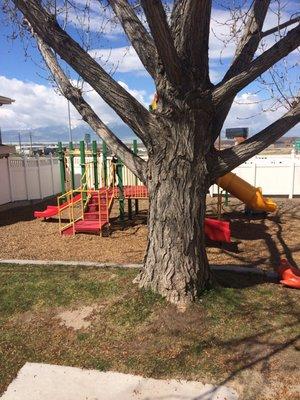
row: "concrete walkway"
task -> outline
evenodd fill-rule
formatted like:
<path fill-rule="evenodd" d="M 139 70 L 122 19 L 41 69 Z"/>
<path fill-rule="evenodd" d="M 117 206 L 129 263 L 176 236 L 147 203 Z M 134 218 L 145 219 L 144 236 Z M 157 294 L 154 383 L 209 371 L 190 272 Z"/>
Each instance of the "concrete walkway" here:
<path fill-rule="evenodd" d="M 112 372 L 101 372 L 93 370 L 84 370 L 77 368 L 43 364 L 31 363 L 26 363 L 21 369 L 16 379 L 11 383 L 6 391 L 1 398 L 1 400 L 238 400 L 238 395 L 233 389 L 223 386 L 205 385 L 199 382 L 192 382 L 172 380 L 163 380 L 147 379 L 140 376 L 136 376 Z"/>
<path fill-rule="evenodd" d="M 141 269 L 144 265 L 133 263 L 121 264 L 109 262 L 105 263 L 101 263 L 88 261 L 74 261 L 52 260 L 47 260 L 5 259 L 0 259 L 0 264 L 5 264 L 46 266 L 65 266 L 84 267 L 107 268 L 126 268 Z M 277 282 L 277 284 L 279 280 L 277 272 L 272 271 L 265 271 L 255 267 L 249 267 L 241 266 L 233 264 L 228 264 L 226 265 L 210 265 L 210 268 L 214 271 L 218 271 L 231 272 L 239 274 L 246 274 L 259 276 L 266 279 L 271 282 Z"/>

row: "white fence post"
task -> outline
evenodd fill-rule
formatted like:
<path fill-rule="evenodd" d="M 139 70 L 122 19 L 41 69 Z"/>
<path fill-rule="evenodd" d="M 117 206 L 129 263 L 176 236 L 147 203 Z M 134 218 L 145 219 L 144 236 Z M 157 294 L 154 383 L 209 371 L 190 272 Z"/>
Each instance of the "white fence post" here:
<path fill-rule="evenodd" d="M 24 154 L 23 159 L 24 176 L 25 187 L 26 193 L 26 199 L 29 200 L 29 196 L 28 183 L 28 171 L 27 158 Z"/>
<path fill-rule="evenodd" d="M 257 159 L 255 155 L 253 162 L 253 177 L 254 175 L 253 182 L 253 186 L 256 187 L 256 183 L 257 171 Z"/>
<path fill-rule="evenodd" d="M 13 202 L 13 198 L 12 183 L 12 179 L 10 165 L 10 160 L 8 156 L 7 158 L 7 167 L 8 173 L 9 187 L 10 201 Z"/>
<path fill-rule="evenodd" d="M 53 192 L 55 191 L 54 184 L 54 177 L 53 162 L 53 157 L 51 152 L 50 154 L 50 160 L 51 176 L 52 191 L 52 195 L 57 194 Z"/>
<path fill-rule="evenodd" d="M 40 194 L 39 198 L 43 199 L 42 189 L 41 178 L 40 164 L 39 155 L 37 154 L 36 158 L 37 162 L 38 172 L 38 178 L 39 190 L 39 194 Z"/>
<path fill-rule="evenodd" d="M 291 177 L 291 185 L 289 195 L 290 200 L 292 197 L 293 199 L 294 191 L 295 173 L 295 154 L 294 151 L 291 155 L 291 167 L 290 171 Z"/>

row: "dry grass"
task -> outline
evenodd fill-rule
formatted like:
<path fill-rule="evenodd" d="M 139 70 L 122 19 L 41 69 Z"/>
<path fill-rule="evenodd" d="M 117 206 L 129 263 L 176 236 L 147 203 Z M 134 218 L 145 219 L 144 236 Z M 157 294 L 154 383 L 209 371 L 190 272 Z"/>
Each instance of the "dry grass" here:
<path fill-rule="evenodd" d="M 227 285 L 219 286 L 204 295 L 200 302 L 191 306 L 183 313 L 152 293 L 138 290 L 132 283 L 136 270 L 24 266 L 0 265 L 0 394 L 25 362 L 40 362 L 117 371 L 161 378 L 180 378 L 230 384 L 240 392 L 242 400 L 277 399 L 297 399 L 294 388 L 299 379 L 299 342 L 299 292 L 277 285 L 248 283 L 245 288 L 231 288 L 233 277 L 227 276 Z M 62 316 L 87 309 L 90 311 L 83 317 L 90 323 L 72 328 Z"/>
<path fill-rule="evenodd" d="M 96 261 L 101 262 L 134 263 L 142 262 L 146 246 L 147 236 L 147 201 L 140 203 L 141 214 L 132 221 L 126 221 L 123 227 L 116 218 L 119 206 L 115 204 L 112 223 L 112 233 L 110 237 L 104 237 L 83 234 L 72 237 L 59 237 L 57 220 L 46 222 L 33 219 L 33 207 L 25 207 L 0 213 L 0 259 L 30 259 Z M 279 211 L 275 214 L 270 214 L 267 218 L 247 219 L 242 212 L 242 205 L 236 201 L 230 199 L 230 206 L 224 208 L 224 218 L 231 221 L 232 234 L 240 243 L 221 247 L 214 243 L 208 243 L 208 255 L 211 263 L 220 264 L 231 264 L 255 266 L 266 269 L 271 269 L 278 264 L 279 257 L 284 257 L 294 264 L 300 263 L 299 227 L 300 211 L 300 199 L 278 201 Z M 215 214 L 215 199 L 209 199 L 207 212 L 210 216 Z M 46 204 L 40 204 L 39 209 L 43 208 Z"/>

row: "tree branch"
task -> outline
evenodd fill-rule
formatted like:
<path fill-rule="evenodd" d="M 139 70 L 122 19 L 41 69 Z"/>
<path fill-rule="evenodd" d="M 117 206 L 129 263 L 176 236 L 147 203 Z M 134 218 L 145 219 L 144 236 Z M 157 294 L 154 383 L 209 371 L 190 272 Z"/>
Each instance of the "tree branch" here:
<path fill-rule="evenodd" d="M 50 48 L 34 33 L 39 49 L 45 62 L 62 93 L 73 105 L 82 117 L 83 120 L 87 122 L 96 133 L 105 141 L 112 151 L 120 157 L 124 163 L 141 181 L 146 182 L 146 162 L 136 155 L 119 139 L 112 132 L 101 120 L 82 96 L 81 91 L 72 85 L 62 69 Z"/>
<path fill-rule="evenodd" d="M 213 156 L 212 167 L 212 179 L 214 180 L 237 167 L 263 150 L 273 143 L 281 137 L 298 123 L 300 122 L 300 97 L 294 103 L 293 108 L 276 121 L 255 135 L 238 145 L 221 151 L 215 151 Z"/>
<path fill-rule="evenodd" d="M 142 0 L 141 3 L 145 13 L 149 27 L 151 31 L 157 50 L 160 59 L 166 72 L 169 82 L 178 87 L 181 85 L 182 75 L 182 71 L 180 61 L 174 45 L 173 39 L 168 25 L 165 13 L 161 0 Z"/>
<path fill-rule="evenodd" d="M 14 0 L 15 4 L 29 22 L 36 34 L 64 60 L 87 82 L 92 86 L 95 90 L 115 111 L 126 124 L 129 125 L 146 146 L 151 145 L 151 140 L 150 133 L 157 129 L 156 123 L 154 117 L 132 96 L 120 85 L 73 39 L 58 25 L 54 17 L 47 12 L 40 4 L 39 0 Z"/>
<path fill-rule="evenodd" d="M 298 26 L 289 31 L 285 37 L 284 37 L 249 64 L 248 68 L 242 71 L 242 72 L 217 86 L 213 93 L 213 100 L 216 106 L 222 103 L 226 99 L 231 98 L 237 94 L 241 90 L 276 63 L 293 51 L 300 45 L 300 23 Z"/>
<path fill-rule="evenodd" d="M 211 14 L 212 0 L 180 0 L 175 3 L 171 19 L 172 21 L 172 31 L 175 38 L 174 40 L 176 49 L 180 58 L 185 65 L 189 65 L 191 67 L 192 77 L 201 87 L 210 86 L 208 59 L 208 48 Z"/>
<path fill-rule="evenodd" d="M 227 80 L 238 73 L 242 72 L 249 64 L 253 58 L 259 44 L 263 25 L 268 9 L 271 0 L 255 0 L 252 7 L 246 22 L 242 36 L 236 50 L 234 58 L 230 67 L 224 77 L 223 81 Z M 231 108 L 235 95 L 225 101 L 218 107 L 214 121 L 212 130 L 213 134 L 213 141 L 219 136 L 226 118 Z"/>
<path fill-rule="evenodd" d="M 234 58 L 232 63 L 230 67 L 224 77 L 223 82 L 229 79 L 247 67 L 253 58 L 258 46 L 261 39 L 261 34 L 263 25 L 271 0 L 255 0 L 251 9 L 251 12 L 246 22 L 243 34 L 237 46 Z"/>
<path fill-rule="evenodd" d="M 127 0 L 108 0 L 115 14 L 119 20 L 125 32 L 139 57 L 146 69 L 153 78 L 154 79 L 156 78 L 157 66 L 157 60 L 158 56 L 153 40 L 137 16 L 134 10 Z"/>
<path fill-rule="evenodd" d="M 263 38 L 274 33 L 278 32 L 283 29 L 298 22 L 300 22 L 300 16 L 293 18 L 270 29 L 266 31 L 262 32 L 261 37 L 262 38 Z"/>

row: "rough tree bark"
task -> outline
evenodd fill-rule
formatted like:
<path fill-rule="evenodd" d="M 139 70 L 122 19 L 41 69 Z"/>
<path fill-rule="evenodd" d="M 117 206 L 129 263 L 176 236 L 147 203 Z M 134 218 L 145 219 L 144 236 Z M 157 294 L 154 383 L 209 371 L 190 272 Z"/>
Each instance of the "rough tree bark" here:
<path fill-rule="evenodd" d="M 194 300 L 199 296 L 202 291 L 210 285 L 211 277 L 205 248 L 204 227 L 204 221 L 206 205 L 206 195 L 209 185 L 209 179 L 205 159 L 194 155 L 190 157 L 176 155 L 166 162 L 156 161 L 156 157 L 151 157 L 149 161 L 150 175 L 148 179 L 149 201 L 149 215 L 148 222 L 149 226 L 148 243 L 145 259 L 144 266 L 137 280 L 140 287 L 149 288 L 163 295 L 170 301 L 176 303 L 183 303 Z M 171 146 L 167 151 L 174 154 L 175 146 Z"/>
<path fill-rule="evenodd" d="M 216 179 L 247 160 L 283 135 L 300 121 L 300 107 L 299 98 L 293 99 L 293 107 L 283 117 L 235 148 L 218 151 L 213 146 L 237 93 L 300 45 L 300 28 L 298 16 L 264 32 L 262 28 L 270 4 L 270 0 L 254 0 L 231 66 L 221 82 L 215 85 L 210 82 L 208 67 L 208 46 L 212 0 L 175 0 L 170 24 L 160 0 L 144 0 L 140 2 L 148 23 L 149 30 L 141 23 L 131 2 L 127 0 L 108 0 L 142 62 L 154 81 L 159 98 L 158 107 L 154 113 L 150 113 L 106 72 L 59 24 L 47 10 L 46 2 L 35 0 L 12 0 L 28 23 L 46 63 L 64 96 L 69 99 L 85 121 L 105 140 L 109 141 L 115 152 L 148 186 L 150 199 L 148 243 L 144 266 L 137 279 L 141 288 L 150 288 L 175 303 L 182 303 L 196 299 L 212 282 L 206 254 L 204 239 L 205 198 L 208 188 Z M 148 154 L 148 162 L 143 161 L 129 150 L 100 119 L 67 77 L 60 65 L 59 57 L 71 66 L 115 111 L 145 144 Z M 297 23 L 284 37 L 262 54 L 255 58 L 255 54 L 262 37 Z"/>
<path fill-rule="evenodd" d="M 149 194 L 149 224 L 148 244 L 145 258 L 144 267 L 137 280 L 140 287 L 149 288 L 163 295 L 170 301 L 176 303 L 184 303 L 196 299 L 204 289 L 211 285 L 211 276 L 206 253 L 204 233 L 204 221 L 206 206 L 206 195 L 211 182 L 206 158 L 211 144 L 208 139 L 211 122 L 207 117 L 206 112 L 186 108 L 184 112 L 165 118 L 162 125 L 168 132 L 168 140 L 161 141 L 160 145 L 163 150 L 150 155 L 148 162 L 148 174 L 147 179 Z M 198 151 L 200 141 L 202 150 Z"/>

